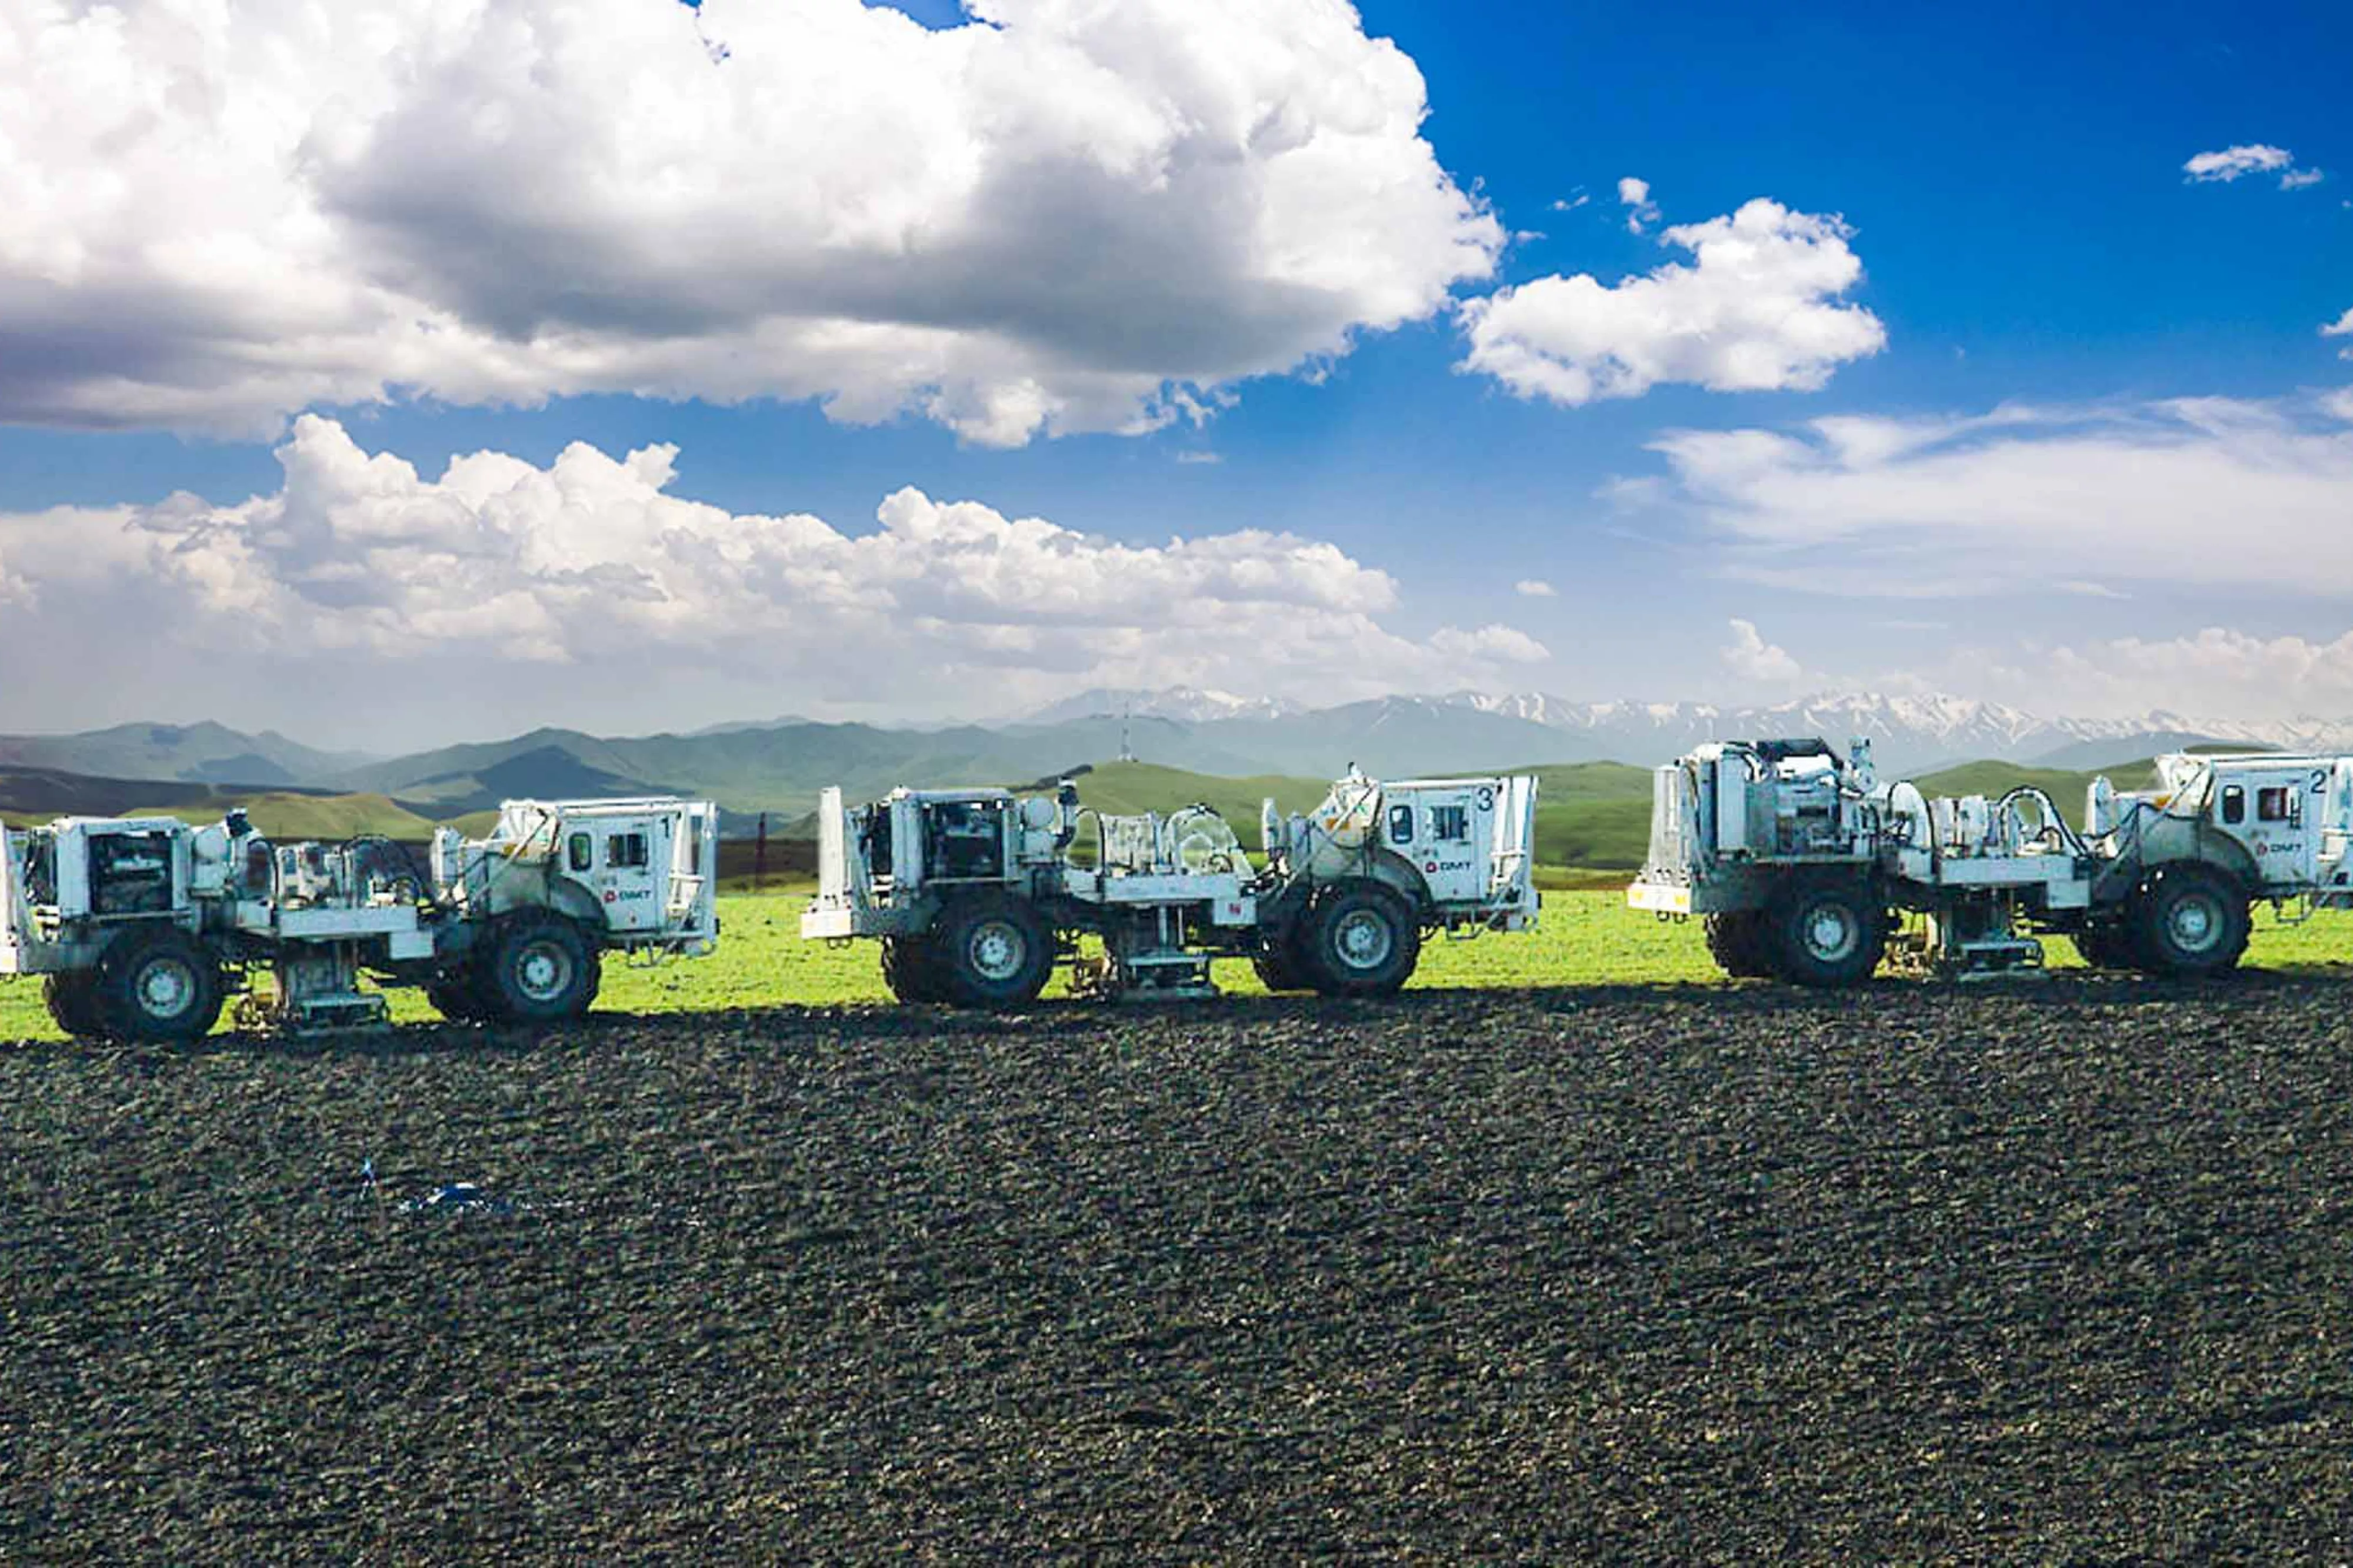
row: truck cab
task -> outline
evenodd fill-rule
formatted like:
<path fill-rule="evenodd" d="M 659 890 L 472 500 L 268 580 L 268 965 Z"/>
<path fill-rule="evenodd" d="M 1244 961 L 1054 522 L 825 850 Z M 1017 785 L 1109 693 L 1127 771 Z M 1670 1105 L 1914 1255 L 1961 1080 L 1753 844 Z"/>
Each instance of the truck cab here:
<path fill-rule="evenodd" d="M 1377 785 L 1377 843 L 1411 868 L 1421 906 L 1442 916 L 1495 917 L 1503 929 L 1516 929 L 1536 911 L 1532 884 L 1535 779 L 1525 776 L 1491 777 L 1388 782 Z"/>
<path fill-rule="evenodd" d="M 448 828 L 435 836 L 431 872 L 439 899 L 478 922 L 547 909 L 572 919 L 616 947 L 704 953 L 715 944 L 718 811 L 711 802 L 649 798 L 563 802 L 506 801 L 490 836 L 474 842 Z"/>
<path fill-rule="evenodd" d="M 192 895 L 195 830 L 174 817 L 105 818 L 70 817 L 22 832 L 0 828 L 0 973 L 46 973 L 88 965 L 126 925 L 162 924 L 194 931 L 200 921 Z"/>
<path fill-rule="evenodd" d="M 2207 826 L 2243 850 L 2252 871 L 2250 892 L 2301 891 L 2321 881 L 2325 849 L 2337 850 L 2331 874 L 2342 868 L 2345 825 L 2332 818 L 2332 808 L 2342 805 L 2346 793 L 2340 778 L 2353 760 L 2248 753 L 2216 755 L 2175 755 L 2160 760 L 2161 774 L 2179 800 L 2198 809 Z"/>

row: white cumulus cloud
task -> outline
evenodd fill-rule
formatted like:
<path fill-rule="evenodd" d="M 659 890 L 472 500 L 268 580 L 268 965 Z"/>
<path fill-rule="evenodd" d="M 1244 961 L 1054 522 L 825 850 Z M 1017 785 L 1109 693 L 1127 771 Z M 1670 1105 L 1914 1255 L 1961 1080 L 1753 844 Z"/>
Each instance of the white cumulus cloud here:
<path fill-rule="evenodd" d="M 917 411 L 987 445 L 1068 431 L 1134 431 L 1204 411 L 1225 384 L 1346 353 L 1356 336 L 1432 315 L 1457 282 L 1491 273 L 1502 229 L 1440 166 L 1421 131 L 1427 97 L 1415 64 L 1336 0 L 970 0 L 971 24 L 942 32 L 852 0 L 506 0 L 77 4 L 16 0 L 0 17 L 0 420 L 91 426 L 158 426 L 249 435 L 303 407 L 416 394 L 470 405 L 607 391 L 678 397 L 814 399 L 849 422 Z"/>
<path fill-rule="evenodd" d="M 2226 627 L 2210 626 L 2187 636 L 2121 638 L 2063 644 L 2015 665 L 2001 664 L 1979 671 L 1993 686 L 2048 711 L 2136 713 L 2150 711 L 2254 720 L 2312 716 L 2335 721 L 2353 716 L 2353 631 L 2325 641 L 2293 636 L 2265 637 Z"/>
<path fill-rule="evenodd" d="M 1536 639 L 1511 626 L 1492 623 L 1470 631 L 1443 626 L 1430 637 L 1430 646 L 1442 654 L 1457 658 L 1496 664 L 1535 664 L 1550 658 L 1549 650 Z"/>
<path fill-rule="evenodd" d="M 1851 232 L 1839 218 L 1795 212 L 1769 200 L 1757 199 L 1727 216 L 1663 230 L 1662 242 L 1694 253 L 1692 264 L 1670 263 L 1641 277 L 1606 287 L 1589 275 L 1545 277 L 1460 307 L 1471 348 L 1461 368 L 1493 375 L 1517 395 L 1575 406 L 1600 398 L 1638 396 L 1662 382 L 1694 383 L 1714 390 L 1819 389 L 1840 363 L 1875 353 L 1885 344 L 1884 325 L 1866 308 L 1839 301 L 1862 278 L 1862 264 L 1849 246 Z"/>
<path fill-rule="evenodd" d="M 2353 308 L 2348 308 L 2343 315 L 2334 322 L 2323 326 L 2320 330 L 2320 334 L 2325 337 L 2353 337 Z M 2340 357 L 2353 361 L 2353 345 L 2340 352 Z"/>
<path fill-rule="evenodd" d="M 0 516 L 0 657 L 12 668 L 80 668 L 87 655 L 146 683 L 190 675 L 215 655 L 238 655 L 277 672 L 278 688 L 309 689 L 340 658 L 354 685 L 320 697 L 331 705 L 416 683 L 401 668 L 455 660 L 472 687 L 527 682 L 603 722 L 661 721 L 663 700 L 726 677 L 796 701 L 905 711 L 934 700 L 952 710 L 999 710 L 1086 686 L 1220 685 L 1332 700 L 1491 680 L 1498 668 L 1544 658 L 1541 645 L 1502 625 L 1413 639 L 1383 625 L 1400 597 L 1394 579 L 1328 542 L 1255 529 L 1132 544 L 904 488 L 882 500 L 874 531 L 851 534 L 809 514 L 741 514 L 672 495 L 679 450 L 649 446 L 620 458 L 575 443 L 543 468 L 499 451 L 460 456 L 434 479 L 396 456 L 364 451 L 337 422 L 303 415 L 278 454 L 285 477 L 276 491 L 225 506 L 181 494 L 158 504 Z"/>
<path fill-rule="evenodd" d="M 2326 176 L 2320 170 L 2297 168 L 2291 152 L 2270 144 L 2232 145 L 2223 150 L 2198 153 L 2182 165 L 2184 174 L 2192 183 L 2230 183 L 2252 174 L 2278 173 L 2280 189 L 2294 190 L 2319 184 Z"/>
<path fill-rule="evenodd" d="M 1663 504 L 1686 506 L 1717 536 L 1726 567 L 1746 576 L 1820 591 L 1932 596 L 2093 586 L 2104 594 L 2135 582 L 2319 595 L 2352 595 L 2353 435 L 2320 400 L 2267 403 L 2207 397 L 2143 405 L 2000 408 L 1981 416 L 1938 419 L 1831 416 L 1788 430 L 1684 431 L 1658 440 L 1674 479 Z"/>
<path fill-rule="evenodd" d="M 2196 154 L 2184 163 L 2183 172 L 2194 182 L 2230 182 L 2252 174 L 2284 169 L 2293 163 L 2293 155 L 2286 150 L 2264 144 L 2247 144 Z"/>
<path fill-rule="evenodd" d="M 1736 617 L 1727 622 L 1735 640 L 1720 651 L 1723 662 L 1738 679 L 1760 684 L 1788 684 L 1802 679 L 1803 670 L 1798 660 L 1781 647 L 1766 642 L 1754 622 Z"/>
<path fill-rule="evenodd" d="M 1626 225 L 1629 232 L 1639 235 L 1643 232 L 1646 224 L 1657 221 L 1662 210 L 1651 200 L 1649 182 L 1631 176 L 1622 178 L 1617 183 L 1620 204 L 1627 209 Z"/>
<path fill-rule="evenodd" d="M 1514 583 L 1514 592 L 1523 597 L 1542 598 L 1552 598 L 1556 596 L 1556 591 L 1551 584 L 1542 580 L 1524 579 Z"/>

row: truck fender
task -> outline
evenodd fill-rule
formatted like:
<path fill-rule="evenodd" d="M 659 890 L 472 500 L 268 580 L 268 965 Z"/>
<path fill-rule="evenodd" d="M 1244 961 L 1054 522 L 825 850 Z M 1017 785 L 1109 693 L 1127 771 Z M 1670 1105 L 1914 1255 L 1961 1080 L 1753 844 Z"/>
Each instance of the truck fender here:
<path fill-rule="evenodd" d="M 2199 863 L 2228 876 L 2252 897 L 2265 880 L 2252 854 L 2238 841 L 2201 822 L 2194 839 L 2143 859 L 2143 874 L 2154 872 L 2164 865 L 2186 862 Z"/>
<path fill-rule="evenodd" d="M 1428 883 L 1419 868 L 1392 849 L 1383 847 L 1377 850 L 1367 869 L 1369 879 L 1378 882 L 1401 897 L 1419 918 L 1428 918 L 1430 902 Z"/>
<path fill-rule="evenodd" d="M 579 924 L 592 940 L 601 942 L 607 932 L 608 923 L 604 910 L 591 889 L 567 879 L 551 879 L 549 903 L 554 911 Z"/>

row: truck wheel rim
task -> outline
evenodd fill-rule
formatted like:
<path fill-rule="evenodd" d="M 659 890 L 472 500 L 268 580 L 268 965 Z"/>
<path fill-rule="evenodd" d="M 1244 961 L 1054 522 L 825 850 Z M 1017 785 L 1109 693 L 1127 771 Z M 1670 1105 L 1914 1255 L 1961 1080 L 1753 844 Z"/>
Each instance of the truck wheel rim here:
<path fill-rule="evenodd" d="M 1372 910 L 1355 910 L 1342 918 L 1335 933 L 1335 946 L 1341 961 L 1353 970 L 1377 969 L 1388 960 L 1395 942 L 1388 921 Z"/>
<path fill-rule="evenodd" d="M 2200 952 L 2214 944 L 2221 924 L 2220 912 L 2211 898 L 2200 893 L 2184 896 L 2174 902 L 2168 917 L 2168 933 L 2175 945 L 2184 952 Z"/>
<path fill-rule="evenodd" d="M 569 954 L 554 942 L 542 942 L 530 944 L 522 952 L 516 965 L 515 977 L 518 987 L 531 1001 L 544 1003 L 564 995 L 570 987 L 574 969 Z"/>
<path fill-rule="evenodd" d="M 1820 963 L 1836 963 L 1851 955 L 1861 942 L 1861 929 L 1852 911 L 1838 904 L 1818 905 L 1807 914 L 1804 926 L 1804 942 L 1810 957 Z"/>
<path fill-rule="evenodd" d="M 991 982 L 1006 982 L 1018 976 L 1026 961 L 1028 944 L 1022 932 L 1008 921 L 990 920 L 975 931 L 968 945 L 972 968 L 981 977 Z"/>
<path fill-rule="evenodd" d="M 192 968 L 182 960 L 161 957 L 142 967 L 136 981 L 136 994 L 142 1016 L 157 1021 L 173 1021 L 187 1014 L 194 1007 L 197 990 L 196 977 Z"/>

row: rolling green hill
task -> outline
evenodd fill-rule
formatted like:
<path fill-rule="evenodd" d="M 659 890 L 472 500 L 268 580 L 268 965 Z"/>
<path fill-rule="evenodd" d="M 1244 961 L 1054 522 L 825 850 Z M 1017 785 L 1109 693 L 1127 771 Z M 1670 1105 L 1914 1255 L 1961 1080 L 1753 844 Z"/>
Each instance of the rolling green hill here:
<path fill-rule="evenodd" d="M 0 767 L 16 766 L 91 776 L 240 785 L 249 789 L 319 783 L 323 774 L 364 764 L 369 759 L 354 754 L 329 752 L 299 744 L 274 731 L 245 733 L 207 721 L 190 724 L 132 723 L 77 734 L 0 736 Z"/>
<path fill-rule="evenodd" d="M 260 790 L 197 783 L 179 784 L 73 774 L 51 770 L 0 766 L 0 818 L 19 828 L 69 816 L 167 816 L 199 824 L 216 822 L 230 809 L 243 806 L 264 834 L 279 838 L 342 839 L 367 833 L 415 841 L 428 838 L 434 823 L 378 795 L 337 795 L 321 791 Z"/>
<path fill-rule="evenodd" d="M 1143 763 L 1112 763 L 1097 765 L 1075 780 L 1082 805 L 1108 814 L 1167 813 L 1191 804 L 1206 804 L 1224 816 L 1245 843 L 1254 845 L 1261 802 L 1271 796 L 1283 813 L 1306 812 L 1320 803 L 1330 786 L 1327 781 L 1283 775 L 1225 777 Z"/>
<path fill-rule="evenodd" d="M 233 805 L 246 808 L 258 830 L 274 840 L 310 839 L 339 841 L 365 834 L 411 842 L 429 840 L 436 824 L 378 795 L 313 796 L 274 792 L 229 797 L 209 805 L 149 805 L 122 815 L 172 816 L 199 826 L 215 822 Z"/>
<path fill-rule="evenodd" d="M 2154 788 L 2158 779 L 2153 760 L 2144 760 L 2103 770 L 2084 772 L 2036 767 L 1996 761 L 1981 761 L 1943 770 L 1915 781 L 1928 797 L 1980 795 L 1995 799 L 2010 789 L 2025 785 L 2040 788 L 2049 795 L 2070 823 L 2080 826 L 2087 787 L 2103 772 L 2119 791 Z"/>
<path fill-rule="evenodd" d="M 1652 770 L 1614 763 L 1602 762 L 1510 770 L 1535 773 L 1538 780 L 1535 840 L 1536 859 L 1540 865 L 1609 871 L 1638 871 L 1647 851 L 1652 784 Z"/>
<path fill-rule="evenodd" d="M 895 786 L 951 787 L 1031 778 L 1117 751 L 1123 726 L 1113 719 L 1041 730 L 958 727 L 934 731 L 887 730 L 864 725 L 803 722 L 700 734 L 607 739 L 552 728 L 496 742 L 449 747 L 351 771 L 328 781 L 337 788 L 378 793 L 426 810 L 459 813 L 481 809 L 511 796 L 554 798 L 594 795 L 685 794 L 713 799 L 733 813 L 805 813 L 826 786 L 839 784 L 854 798 L 874 798 Z M 1175 748 L 1186 740 L 1179 726 L 1137 720 L 1129 739 L 1146 756 Z M 1202 761 L 1237 775 L 1252 771 L 1240 761 L 1211 751 Z"/>

